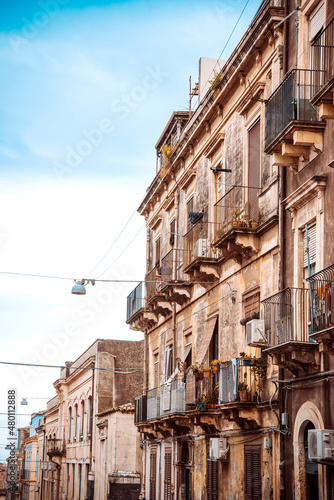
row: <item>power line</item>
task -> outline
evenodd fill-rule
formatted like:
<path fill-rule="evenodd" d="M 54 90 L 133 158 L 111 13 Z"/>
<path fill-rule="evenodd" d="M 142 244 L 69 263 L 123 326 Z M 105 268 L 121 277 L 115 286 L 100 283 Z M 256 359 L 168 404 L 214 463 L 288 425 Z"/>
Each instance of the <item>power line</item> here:
<path fill-rule="evenodd" d="M 130 222 L 135 213 L 136 213 L 137 209 L 135 209 L 123 228 L 114 241 L 107 251 L 100 260 L 93 268 L 89 273 L 87 273 L 86 277 L 90 275 L 99 265 L 104 259 L 108 254 L 114 246 L 126 228 Z"/>
<path fill-rule="evenodd" d="M 0 361 L 0 364 L 9 365 L 40 367 L 49 368 L 73 369 L 88 370 L 95 370 L 108 371 L 113 372 L 117 374 L 131 374 L 137 372 L 143 372 L 143 370 L 142 369 L 138 369 L 130 368 L 131 371 L 127 371 L 115 370 L 111 368 L 97 367 L 86 367 L 78 366 L 80 367 L 72 366 L 56 365 L 52 365 L 29 363 L 10 362 L 4 361 Z"/>

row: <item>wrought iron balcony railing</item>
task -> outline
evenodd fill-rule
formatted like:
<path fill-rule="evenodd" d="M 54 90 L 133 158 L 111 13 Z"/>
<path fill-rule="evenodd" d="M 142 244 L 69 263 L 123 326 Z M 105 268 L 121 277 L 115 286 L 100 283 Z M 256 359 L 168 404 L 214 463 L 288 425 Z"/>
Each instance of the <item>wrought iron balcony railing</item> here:
<path fill-rule="evenodd" d="M 235 186 L 228 191 L 215 205 L 215 212 L 217 224 L 216 233 L 216 237 L 219 237 L 228 231 L 233 227 L 253 229 L 258 225 L 259 219 L 259 212 L 258 195 L 260 188 L 251 187 Z M 248 201 L 245 200 L 247 196 Z"/>
<path fill-rule="evenodd" d="M 134 423 L 146 422 L 147 420 L 147 396 L 145 395 L 140 395 L 135 398 L 135 410 Z"/>
<path fill-rule="evenodd" d="M 314 333 L 334 327 L 334 264 L 307 279 L 310 285 L 311 292 L 310 293 L 310 311 L 311 327 L 312 333 Z"/>
<path fill-rule="evenodd" d="M 151 271 L 147 273 L 145 278 L 146 294 L 146 299 L 148 302 L 151 298 L 153 296 L 160 293 L 161 289 L 161 280 L 162 282 L 161 273 L 161 268 L 156 268 L 156 267 L 151 270 Z"/>
<path fill-rule="evenodd" d="M 294 341 L 306 342 L 309 340 L 310 326 L 309 290 L 296 288 L 287 288 L 262 301 L 264 305 L 264 315 L 265 333 L 266 341 L 269 346 L 275 346 Z"/>
<path fill-rule="evenodd" d="M 141 281 L 128 296 L 127 299 L 127 315 L 126 319 L 127 321 L 139 310 L 145 306 L 145 284 Z"/>
<path fill-rule="evenodd" d="M 219 251 L 211 245 L 214 238 L 214 224 L 206 222 L 198 222 L 185 234 L 184 239 L 183 262 L 183 267 L 184 269 L 198 259 L 202 258 L 217 259 L 219 258 Z"/>
<path fill-rule="evenodd" d="M 321 31 L 316 37 L 312 43 L 312 66 L 319 78 L 319 85 L 314 87 L 312 97 L 316 94 L 320 87 L 322 87 L 328 83 L 334 76 L 334 18 L 326 28 Z"/>
<path fill-rule="evenodd" d="M 318 92 L 321 86 L 322 71 L 294 69 L 288 73 L 277 89 L 275 90 L 266 103 L 266 109 L 265 114 L 266 118 L 265 135 L 265 148 L 267 153 L 271 144 L 284 130 L 291 122 L 296 121 L 313 122 L 320 121 L 317 110 L 310 102 L 311 97 Z"/>
<path fill-rule="evenodd" d="M 168 283 L 172 281 L 179 280 L 183 280 L 183 273 L 181 268 L 182 261 L 181 263 L 180 255 L 182 255 L 182 251 L 175 248 L 172 248 L 161 260 L 161 275 L 162 287 Z"/>
<path fill-rule="evenodd" d="M 175 379 L 168 383 L 156 388 L 150 389 L 147 393 L 147 420 L 159 418 L 164 415 L 186 411 L 185 385 L 182 381 Z"/>

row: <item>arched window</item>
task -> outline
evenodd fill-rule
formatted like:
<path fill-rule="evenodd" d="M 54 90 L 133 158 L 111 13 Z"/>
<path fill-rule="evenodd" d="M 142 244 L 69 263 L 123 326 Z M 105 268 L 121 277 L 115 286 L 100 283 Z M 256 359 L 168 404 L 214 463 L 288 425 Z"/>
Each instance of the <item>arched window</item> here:
<path fill-rule="evenodd" d="M 90 396 L 88 399 L 88 406 L 89 404 L 88 413 L 88 421 L 87 430 L 88 428 L 87 436 L 89 437 L 91 436 L 92 414 L 92 399 Z"/>
<path fill-rule="evenodd" d="M 76 403 L 75 408 L 75 428 L 74 439 L 76 442 L 77 438 L 78 424 L 78 406 Z"/>
<path fill-rule="evenodd" d="M 80 440 L 83 440 L 84 432 L 84 420 L 85 404 L 84 399 L 81 403 L 81 425 Z"/>
<path fill-rule="evenodd" d="M 69 435 L 68 440 L 70 443 L 71 439 L 72 425 L 72 409 L 70 406 L 69 411 Z"/>

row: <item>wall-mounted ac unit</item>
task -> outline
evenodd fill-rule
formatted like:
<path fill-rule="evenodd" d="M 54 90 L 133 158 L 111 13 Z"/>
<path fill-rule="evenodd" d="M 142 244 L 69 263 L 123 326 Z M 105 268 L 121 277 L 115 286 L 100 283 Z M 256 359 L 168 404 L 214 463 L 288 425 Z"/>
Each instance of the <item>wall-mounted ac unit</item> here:
<path fill-rule="evenodd" d="M 195 250 L 197 258 L 198 257 L 204 257 L 208 256 L 209 252 L 210 246 L 208 238 L 199 238 L 196 242 L 196 246 Z"/>
<path fill-rule="evenodd" d="M 309 458 L 313 461 L 321 461 L 325 460 L 334 461 L 334 430 L 320 429 L 313 429 L 308 431 L 308 450 Z"/>
<path fill-rule="evenodd" d="M 228 443 L 227 438 L 210 438 L 210 445 L 209 458 L 212 460 L 218 460 L 227 461 L 228 459 L 228 455 L 229 447 Z"/>
<path fill-rule="evenodd" d="M 262 345 L 266 344 L 264 332 L 264 320 L 262 319 L 254 319 L 246 323 L 246 344 L 249 346 L 257 346 L 262 344 Z"/>

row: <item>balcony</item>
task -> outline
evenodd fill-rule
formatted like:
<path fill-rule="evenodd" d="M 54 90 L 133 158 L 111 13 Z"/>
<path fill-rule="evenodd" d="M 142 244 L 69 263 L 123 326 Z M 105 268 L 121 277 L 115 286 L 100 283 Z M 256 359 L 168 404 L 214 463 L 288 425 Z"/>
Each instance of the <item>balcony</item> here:
<path fill-rule="evenodd" d="M 146 288 L 146 308 L 155 314 L 158 321 L 158 316 L 161 315 L 164 317 L 172 313 L 172 308 L 171 303 L 167 300 L 163 291 L 162 272 L 162 268 L 154 267 L 150 272 L 146 274 L 145 280 Z"/>
<path fill-rule="evenodd" d="M 318 344 L 309 340 L 310 328 L 310 309 L 309 290 L 296 288 L 288 288 L 262 301 L 264 308 L 264 317 L 266 346 L 263 352 L 272 356 L 274 364 L 277 364 L 284 368 L 288 368 L 292 373 L 298 375 L 298 371 L 301 370 L 306 373 L 319 368 Z"/>
<path fill-rule="evenodd" d="M 126 322 L 130 327 L 131 330 L 138 331 L 145 331 L 145 329 L 149 328 L 156 324 L 157 320 L 156 316 L 146 309 L 146 304 L 145 283 L 141 282 L 127 297 L 127 317 Z"/>
<path fill-rule="evenodd" d="M 232 188 L 215 204 L 216 223 L 216 232 L 214 246 L 221 249 L 223 259 L 232 258 L 241 263 L 244 258 L 249 258 L 258 252 L 259 244 L 257 230 L 260 224 L 259 197 L 260 188 L 246 188 L 242 186 L 237 186 Z M 245 201 L 247 197 L 249 201 Z"/>
<path fill-rule="evenodd" d="M 314 70 L 318 72 L 321 76 L 319 86 L 315 88 L 312 97 L 311 104 L 319 106 L 319 117 L 322 119 L 334 119 L 334 93 L 333 95 L 334 84 L 334 18 L 327 27 L 319 33 L 319 34 L 314 40 L 311 47 L 312 53 L 312 62 Z"/>
<path fill-rule="evenodd" d="M 127 313 L 126 322 L 128 323 L 136 314 L 140 309 L 144 308 L 145 304 L 145 286 L 143 282 L 140 282 L 134 289 L 127 297 Z"/>
<path fill-rule="evenodd" d="M 192 279 L 197 278 L 203 281 L 211 281 L 214 279 L 219 279 L 219 259 L 221 255 L 220 250 L 212 246 L 213 238 L 214 224 L 206 222 L 198 222 L 185 234 L 184 239 L 183 262 L 183 266 L 184 272 L 191 276 Z"/>
<path fill-rule="evenodd" d="M 66 448 L 62 440 L 60 439 L 51 439 L 47 441 L 47 449 L 46 453 L 50 458 L 54 457 L 58 457 L 65 456 L 66 454 Z"/>
<path fill-rule="evenodd" d="M 170 301 L 174 301 L 181 305 L 189 299 L 190 299 L 190 290 L 191 282 L 186 280 L 183 272 L 181 256 L 183 251 L 176 249 L 171 249 L 161 260 L 161 290 Z"/>
<path fill-rule="evenodd" d="M 317 109 L 311 104 L 310 100 L 320 89 L 320 84 L 323 73 L 322 71 L 294 69 L 288 73 L 279 86 L 270 97 L 266 103 L 265 152 L 274 155 L 273 165 L 287 166 L 296 172 L 319 154 L 322 150 L 324 122 L 320 119 Z"/>
<path fill-rule="evenodd" d="M 334 315 L 333 311 L 334 301 L 334 264 L 306 279 L 309 283 L 311 292 L 310 293 L 310 308 L 311 338 L 319 342 L 322 351 L 332 350 L 333 346 L 334 328 Z"/>

